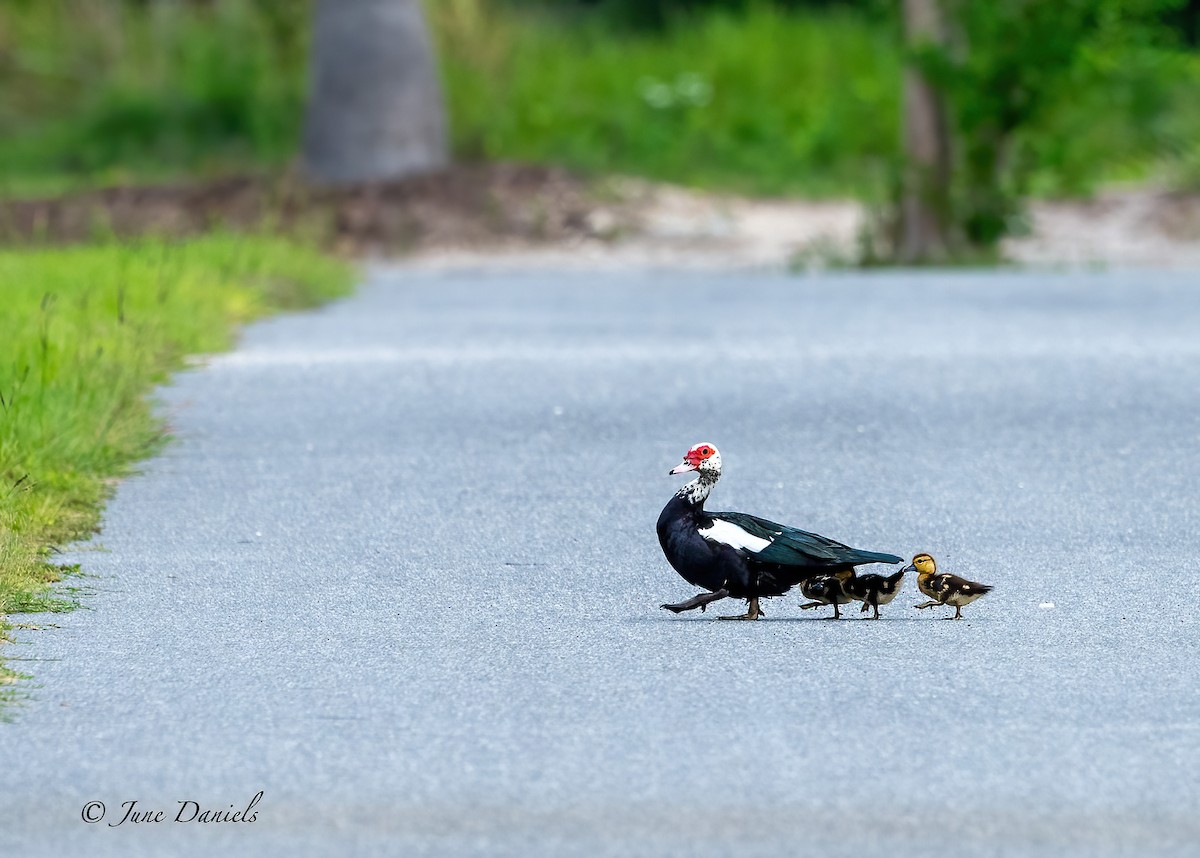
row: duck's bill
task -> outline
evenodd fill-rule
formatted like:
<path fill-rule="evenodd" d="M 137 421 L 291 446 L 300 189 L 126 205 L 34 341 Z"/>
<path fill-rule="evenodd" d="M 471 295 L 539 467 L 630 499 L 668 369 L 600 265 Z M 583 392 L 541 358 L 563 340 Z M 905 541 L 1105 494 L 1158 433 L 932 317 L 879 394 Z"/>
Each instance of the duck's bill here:
<path fill-rule="evenodd" d="M 696 466 L 685 459 L 681 464 L 672 469 L 669 473 L 671 475 L 677 475 L 697 470 Z"/>

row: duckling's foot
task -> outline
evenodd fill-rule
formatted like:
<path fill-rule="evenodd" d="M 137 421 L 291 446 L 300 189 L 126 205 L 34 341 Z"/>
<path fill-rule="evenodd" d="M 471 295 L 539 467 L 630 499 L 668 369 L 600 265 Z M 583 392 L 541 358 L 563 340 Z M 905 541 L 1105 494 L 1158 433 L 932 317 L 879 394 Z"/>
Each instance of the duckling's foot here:
<path fill-rule="evenodd" d="M 824 606 L 825 603 L 815 601 L 807 603 L 801 604 L 800 607 L 802 610 L 806 610 L 810 609 Z"/>
<path fill-rule="evenodd" d="M 941 603 L 932 600 L 925 603 L 913 606 L 918 609 L 924 609 L 937 606 Z"/>
<path fill-rule="evenodd" d="M 871 606 L 869 602 L 864 601 L 860 610 L 860 613 L 865 612 L 869 610 Z"/>
<path fill-rule="evenodd" d="M 874 605 L 874 614 L 872 619 L 876 620 L 880 619 L 880 614 L 879 610 L 878 605 Z"/>
<path fill-rule="evenodd" d="M 759 600 L 756 596 L 748 600 L 748 609 L 746 614 L 733 616 L 723 616 L 718 619 L 725 620 L 756 620 L 767 615 L 761 611 L 759 604 Z"/>
<path fill-rule="evenodd" d="M 708 593 L 700 594 L 690 599 L 680 603 L 659 605 L 661 608 L 672 611 L 676 614 L 697 608 L 704 612 L 707 605 L 715 601 L 728 597 L 729 593 L 726 589 L 721 589 L 712 593 Z"/>

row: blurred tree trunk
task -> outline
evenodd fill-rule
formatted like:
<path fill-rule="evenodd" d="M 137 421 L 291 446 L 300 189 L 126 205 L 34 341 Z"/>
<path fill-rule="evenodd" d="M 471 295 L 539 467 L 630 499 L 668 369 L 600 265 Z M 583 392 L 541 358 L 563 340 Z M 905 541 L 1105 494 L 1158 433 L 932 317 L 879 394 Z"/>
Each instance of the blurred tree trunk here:
<path fill-rule="evenodd" d="M 905 161 L 897 254 L 899 263 L 910 264 L 944 261 L 951 254 L 950 222 L 951 143 L 944 101 L 938 90 L 910 59 L 904 79 L 904 145 Z M 923 44 L 946 45 L 946 28 L 939 0 L 902 0 L 906 42 L 910 51 Z"/>
<path fill-rule="evenodd" d="M 304 134 L 303 155 L 306 172 L 317 181 L 344 183 L 391 179 L 443 167 L 449 161 L 445 115 L 431 41 L 419 0 L 316 0 L 310 68 L 310 92 Z"/>

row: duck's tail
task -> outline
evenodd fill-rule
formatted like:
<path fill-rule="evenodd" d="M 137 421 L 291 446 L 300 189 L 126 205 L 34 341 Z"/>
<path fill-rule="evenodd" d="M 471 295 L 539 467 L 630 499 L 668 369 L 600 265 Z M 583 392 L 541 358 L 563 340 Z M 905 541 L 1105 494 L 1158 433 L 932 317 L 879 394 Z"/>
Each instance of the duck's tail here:
<path fill-rule="evenodd" d="M 845 553 L 844 562 L 857 566 L 865 564 L 878 563 L 896 564 L 902 562 L 902 558 L 898 556 L 886 553 L 865 551 L 855 549 L 851 549 Z"/>

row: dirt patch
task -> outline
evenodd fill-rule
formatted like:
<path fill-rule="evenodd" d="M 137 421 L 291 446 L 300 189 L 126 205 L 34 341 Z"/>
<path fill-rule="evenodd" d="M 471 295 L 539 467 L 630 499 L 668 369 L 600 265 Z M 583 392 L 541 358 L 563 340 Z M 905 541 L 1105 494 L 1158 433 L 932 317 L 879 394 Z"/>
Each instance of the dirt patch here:
<path fill-rule="evenodd" d="M 334 189 L 310 186 L 292 177 L 238 177 L 196 184 L 110 188 L 53 198 L 0 201 L 0 238 L 9 241 L 74 242 L 105 235 L 127 237 L 152 234 L 178 238 L 220 226 L 233 229 L 269 228 L 305 232 L 343 252 L 357 254 L 398 254 L 431 247 L 489 245 L 497 242 L 554 243 L 587 232 L 588 186 L 561 169 L 499 164 L 483 166 L 466 166 L 401 181 Z"/>
<path fill-rule="evenodd" d="M 1149 189 L 1107 191 L 1088 201 L 1037 201 L 1031 207 L 1030 235 L 1010 240 L 1005 247 L 1006 256 L 1017 263 L 1077 267 L 1174 268 L 1200 268 L 1200 195 L 1176 193 Z"/>
<path fill-rule="evenodd" d="M 309 186 L 293 177 L 240 177 L 199 184 L 113 188 L 48 199 L 0 201 L 0 241 L 73 242 L 103 236 L 186 236 L 221 226 L 233 229 L 278 229 L 304 235 L 348 256 L 405 257 L 411 264 L 426 267 L 671 267 L 734 268 L 837 267 L 856 264 L 866 211 L 855 201 L 765 200 L 702 192 L 630 179 L 590 181 L 562 169 L 513 164 L 461 165 L 435 174 L 389 183 L 334 189 Z M 1008 241 L 1004 255 L 1017 263 L 1041 266 L 1200 267 L 1200 197 L 1142 189 L 1101 194 L 1091 201 L 1041 201 L 1031 205 L 1031 235 Z"/>

